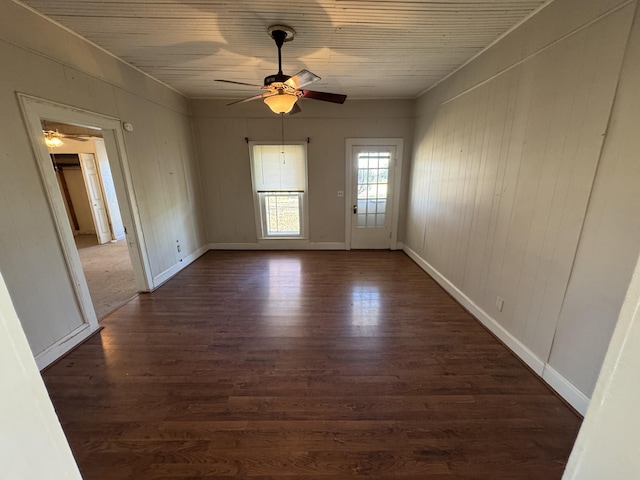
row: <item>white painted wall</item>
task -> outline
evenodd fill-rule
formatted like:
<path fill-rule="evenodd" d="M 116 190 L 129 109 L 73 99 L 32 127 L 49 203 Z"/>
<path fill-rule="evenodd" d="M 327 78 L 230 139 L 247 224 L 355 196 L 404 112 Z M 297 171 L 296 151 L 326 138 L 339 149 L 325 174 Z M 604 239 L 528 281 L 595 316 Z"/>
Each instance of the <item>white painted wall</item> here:
<path fill-rule="evenodd" d="M 559 319 L 557 331 L 549 362 L 554 368 L 587 395 L 591 395 L 601 365 L 640 249 L 640 164 L 638 152 L 640 152 L 640 97 L 638 89 L 640 82 L 640 9 L 636 9 L 636 17 L 628 45 L 614 106 L 595 181 L 573 270 Z"/>
<path fill-rule="evenodd" d="M 566 290 L 576 282 L 590 282 L 589 266 L 584 269 L 580 279 L 573 268 L 576 252 L 589 232 L 583 229 L 615 93 L 636 2 L 605 0 L 556 0 L 499 42 L 418 100 L 406 239 L 407 251 L 445 284 L 469 308 L 532 367 L 563 393 L 578 409 L 584 411 L 590 391 L 583 379 L 596 379 L 602 352 L 585 351 L 577 344 L 586 339 L 605 349 L 620 301 L 605 308 L 610 320 L 562 347 L 566 357 L 583 368 L 579 375 L 555 363 L 548 364 L 556 331 L 562 311 L 571 327 L 579 330 L 583 315 L 563 310 Z M 621 280 L 614 285 L 597 284 L 617 299 Z M 625 233 L 619 229 L 605 233 L 612 239 Z M 502 312 L 495 306 L 498 295 L 505 300 Z M 579 287 L 576 296 L 584 295 L 588 291 Z M 596 360 L 583 361 L 585 355 Z M 628 248 L 620 257 L 627 258 Z"/>
<path fill-rule="evenodd" d="M 310 243 L 320 248 L 344 248 L 345 236 L 345 199 L 337 196 L 338 191 L 345 191 L 345 147 L 347 138 L 404 138 L 406 146 L 403 165 L 408 165 L 413 125 L 413 100 L 382 100 L 378 101 L 348 100 L 342 106 L 310 100 L 301 100 L 302 112 L 284 120 L 285 139 L 297 142 L 310 138 L 308 146 L 309 212 Z M 279 141 L 281 137 L 281 119 L 259 101 L 226 107 L 227 100 L 196 100 L 192 102 L 204 196 L 206 205 L 208 238 L 211 243 L 221 246 L 237 245 L 246 248 L 257 248 L 257 238 L 250 171 L 249 150 L 245 137 L 253 141 Z M 409 169 L 405 167 L 403 189 L 405 193 Z M 400 225 L 404 225 L 404 208 L 401 208 Z M 399 240 L 403 238 L 403 231 L 399 231 Z"/>
<path fill-rule="evenodd" d="M 32 480 L 50 478 L 69 480 L 80 480 L 81 476 L 52 405 L 10 298 L 1 274 L 0 277 L 0 379 L 0 440 L 0 477 L 9 479 Z"/>
<path fill-rule="evenodd" d="M 0 0 L 0 60 L 6 67 L 0 77 L 0 142 L 2 146 L 0 190 L 0 266 L 33 352 L 37 355 L 83 323 L 27 133 L 16 94 L 20 92 L 131 122 L 136 130 L 125 135 L 126 148 L 154 283 L 159 284 L 201 252 L 205 241 L 201 196 L 187 99 L 17 3 L 7 0 Z M 176 241 L 180 242 L 182 253 L 177 252 Z"/>

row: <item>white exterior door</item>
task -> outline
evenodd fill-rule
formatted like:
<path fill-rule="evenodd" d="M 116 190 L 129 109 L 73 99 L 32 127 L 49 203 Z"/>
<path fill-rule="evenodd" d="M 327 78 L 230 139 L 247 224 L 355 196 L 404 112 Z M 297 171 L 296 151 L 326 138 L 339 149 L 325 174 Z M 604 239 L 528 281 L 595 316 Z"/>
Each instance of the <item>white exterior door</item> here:
<path fill-rule="evenodd" d="M 394 225 L 394 198 L 393 191 L 397 149 L 395 145 L 352 145 L 351 151 L 351 249 L 388 249 L 392 247 L 392 232 Z"/>
<path fill-rule="evenodd" d="M 99 173 L 94 155 L 90 153 L 79 153 L 85 184 L 90 203 L 99 244 L 103 244 L 112 240 L 111 230 L 105 201 L 102 189 Z"/>

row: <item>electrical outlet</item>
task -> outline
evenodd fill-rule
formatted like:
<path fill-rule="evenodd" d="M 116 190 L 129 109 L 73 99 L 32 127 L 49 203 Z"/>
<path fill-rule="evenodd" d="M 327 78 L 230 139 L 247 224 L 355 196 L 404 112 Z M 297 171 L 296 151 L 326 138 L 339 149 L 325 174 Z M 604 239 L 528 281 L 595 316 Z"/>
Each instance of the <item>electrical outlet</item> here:
<path fill-rule="evenodd" d="M 337 197 L 344 197 L 344 191 L 338 191 L 337 193 Z"/>
<path fill-rule="evenodd" d="M 498 311 L 502 312 L 504 304 L 504 299 L 499 296 L 497 296 L 495 304 Z"/>
<path fill-rule="evenodd" d="M 177 251 L 180 252 L 181 252 L 181 245 L 178 244 L 177 247 Z"/>

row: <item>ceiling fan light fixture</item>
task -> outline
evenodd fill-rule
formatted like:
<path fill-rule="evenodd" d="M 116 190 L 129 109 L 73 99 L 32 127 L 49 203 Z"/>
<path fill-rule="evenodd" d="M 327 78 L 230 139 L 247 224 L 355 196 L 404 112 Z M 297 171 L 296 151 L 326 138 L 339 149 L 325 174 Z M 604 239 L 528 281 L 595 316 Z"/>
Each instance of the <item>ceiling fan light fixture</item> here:
<path fill-rule="evenodd" d="M 285 113 L 289 113 L 292 109 L 296 102 L 298 98 L 297 96 L 280 91 L 276 94 L 264 98 L 264 102 L 271 110 L 273 112 L 277 114 Z"/>
<path fill-rule="evenodd" d="M 58 132 L 50 131 L 45 131 L 44 134 L 46 147 L 53 148 L 59 147 L 63 145 L 63 143 L 59 136 Z"/>
<path fill-rule="evenodd" d="M 306 69 L 301 70 L 293 76 L 285 75 L 282 70 L 282 47 L 284 43 L 293 40 L 295 32 L 291 27 L 280 25 L 272 25 L 267 31 L 276 44 L 278 51 L 278 73 L 270 75 L 264 78 L 264 84 L 260 86 L 248 83 L 219 79 L 215 81 L 240 85 L 259 87 L 266 92 L 229 103 L 228 105 L 242 103 L 262 98 L 271 111 L 277 114 L 290 113 L 294 114 L 302 111 L 296 103 L 298 98 L 308 98 L 328 102 L 342 104 L 346 99 L 346 95 L 302 89 L 302 87 L 322 79 Z"/>

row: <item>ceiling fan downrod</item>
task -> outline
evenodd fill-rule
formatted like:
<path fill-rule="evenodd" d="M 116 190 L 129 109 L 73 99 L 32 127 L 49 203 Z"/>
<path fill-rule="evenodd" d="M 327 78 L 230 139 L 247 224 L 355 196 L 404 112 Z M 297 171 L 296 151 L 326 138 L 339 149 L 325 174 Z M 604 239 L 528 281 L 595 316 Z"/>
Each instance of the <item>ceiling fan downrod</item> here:
<path fill-rule="evenodd" d="M 267 86 L 275 82 L 284 83 L 291 77 L 282 73 L 282 52 L 281 50 L 284 43 L 294 40 L 295 32 L 291 27 L 283 25 L 274 25 L 268 28 L 268 33 L 275 42 L 278 49 L 278 73 L 264 78 L 264 85 Z"/>
<path fill-rule="evenodd" d="M 281 49 L 284 42 L 287 36 L 287 32 L 280 30 L 275 30 L 271 32 L 271 37 L 275 40 L 278 50 L 278 75 L 283 75 L 282 66 L 282 58 Z"/>

